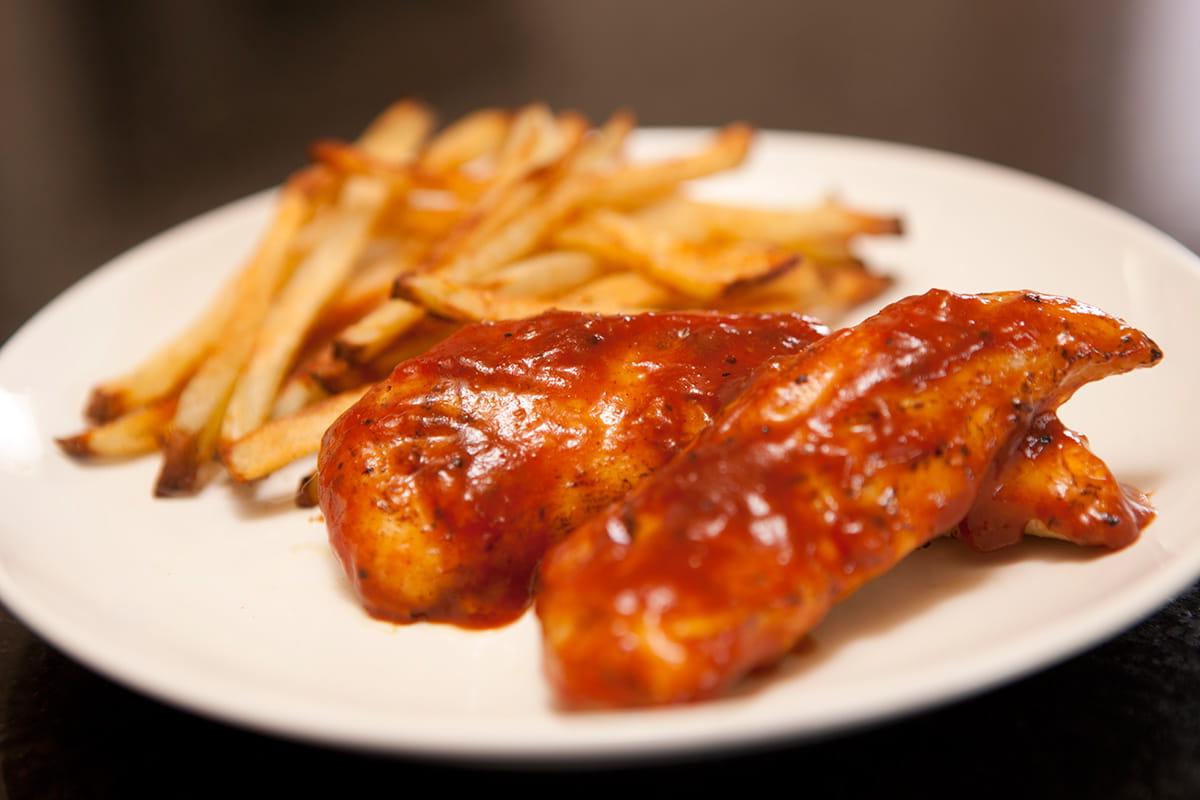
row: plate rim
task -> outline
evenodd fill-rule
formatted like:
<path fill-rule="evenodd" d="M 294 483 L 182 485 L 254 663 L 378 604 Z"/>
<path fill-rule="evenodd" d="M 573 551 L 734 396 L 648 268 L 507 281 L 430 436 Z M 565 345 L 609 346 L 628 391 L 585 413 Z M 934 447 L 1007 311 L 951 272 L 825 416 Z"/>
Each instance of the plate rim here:
<path fill-rule="evenodd" d="M 120 685 L 164 703 L 227 724 L 313 744 L 400 755 L 406 754 L 451 761 L 545 763 L 571 761 L 644 760 L 734 748 L 750 748 L 785 740 L 798 745 L 949 704 L 1004 685 L 1061 662 L 1122 633 L 1168 604 L 1200 576 L 1200 546 L 1172 554 L 1153 582 L 1114 593 L 1102 604 L 1044 628 L 1038 640 L 1053 640 L 1057 646 L 1015 648 L 1006 658 L 962 659 L 914 691 L 884 707 L 862 707 L 831 720 L 807 720 L 794 714 L 774 714 L 757 723 L 758 729 L 749 733 L 739 728 L 693 731 L 677 726 L 667 741 L 654 741 L 664 734 L 630 737 L 626 721 L 648 714 L 692 715 L 698 709 L 719 707 L 721 702 L 659 711 L 620 712 L 617 736 L 557 738 L 549 731 L 537 743 L 488 735 L 463 738 L 461 733 L 429 739 L 413 726 L 371 732 L 272 710 L 237 697 L 226 703 L 219 692 L 173 683 L 170 676 L 155 676 L 151 665 L 106 649 L 42 606 L 0 562 L 0 600 L 30 631 L 80 663 Z M 1200 258 L 1178 240 L 1131 213 L 1081 191 L 1031 173 L 957 153 L 870 138 L 810 132 L 763 129 L 758 136 L 764 144 L 780 139 L 802 146 L 806 144 L 864 147 L 905 161 L 915 157 L 986 174 L 1053 194 L 1096 211 L 1200 273 Z M 23 343 L 55 310 L 109 277 L 124 264 L 194 228 L 203 229 L 226 217 L 235 218 L 267 202 L 278 190 L 274 187 L 251 193 L 176 224 L 121 253 L 79 279 L 31 316 L 0 347 L 0 374 Z M 653 127 L 638 129 L 638 138 L 696 136 L 712 129 L 700 127 Z"/>

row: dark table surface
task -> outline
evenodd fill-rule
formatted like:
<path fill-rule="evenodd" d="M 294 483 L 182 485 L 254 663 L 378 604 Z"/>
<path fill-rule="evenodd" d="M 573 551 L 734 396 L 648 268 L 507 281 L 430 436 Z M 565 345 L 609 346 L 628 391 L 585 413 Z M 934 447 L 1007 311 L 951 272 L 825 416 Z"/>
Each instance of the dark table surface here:
<path fill-rule="evenodd" d="M 0 4 L 0 339 L 78 278 L 128 247 L 190 216 L 278 181 L 301 161 L 307 141 L 322 135 L 349 136 L 392 98 L 422 96 L 449 116 L 485 104 L 515 105 L 536 97 L 599 117 L 618 106 L 632 106 L 645 124 L 714 124 L 737 118 L 770 127 L 852 134 L 935 147 L 996 161 L 1058 180 L 1129 210 L 1200 250 L 1200 5 L 1189 0 L 817 2 L 433 2 L 342 4 L 272 0 L 101 4 L 18 1 Z M 6 795 L 16 798 L 239 794 L 244 790 L 344 790 L 376 783 L 403 791 L 423 777 L 495 786 L 542 782 L 567 787 L 610 781 L 639 785 L 727 779 L 830 796 L 878 791 L 964 796 L 1200 797 L 1200 589 L 1193 590 L 1123 636 L 1043 673 L 950 707 L 816 744 L 776 746 L 751 753 L 706 755 L 692 762 L 571 773 L 486 770 L 343 753 L 259 736 L 179 712 L 125 690 L 61 655 L 0 610 L 0 773 Z"/>

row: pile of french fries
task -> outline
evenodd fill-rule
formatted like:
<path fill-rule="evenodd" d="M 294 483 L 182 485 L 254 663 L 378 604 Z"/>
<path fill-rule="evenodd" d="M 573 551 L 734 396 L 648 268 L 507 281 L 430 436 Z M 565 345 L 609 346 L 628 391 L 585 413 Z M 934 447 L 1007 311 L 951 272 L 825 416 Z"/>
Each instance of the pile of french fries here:
<path fill-rule="evenodd" d="M 402 101 L 390 107 L 355 142 L 319 141 L 311 147 L 312 164 L 293 175 L 280 191 L 271 224 L 248 260 L 194 323 L 128 373 L 95 386 L 85 411 L 92 427 L 58 442 L 72 456 L 122 458 L 162 450 L 163 460 L 154 493 L 160 497 L 194 494 L 222 463 L 235 481 L 253 481 L 317 450 L 325 428 L 398 363 L 427 349 L 468 321 L 526 317 L 553 308 L 609 313 L 690 308 L 805 311 L 829 318 L 881 292 L 889 279 L 871 272 L 851 249 L 858 236 L 900 233 L 899 219 L 858 212 L 831 200 L 806 209 L 760 209 L 695 201 L 682 192 L 687 182 L 738 167 L 749 154 L 754 130 L 738 123 L 720 130 L 700 151 L 654 163 L 630 162 L 623 152 L 635 124 L 631 113 L 618 112 L 596 130 L 581 115 L 535 104 L 511 112 L 492 108 L 474 112 L 435 133 L 434 114 L 420 102 Z"/>

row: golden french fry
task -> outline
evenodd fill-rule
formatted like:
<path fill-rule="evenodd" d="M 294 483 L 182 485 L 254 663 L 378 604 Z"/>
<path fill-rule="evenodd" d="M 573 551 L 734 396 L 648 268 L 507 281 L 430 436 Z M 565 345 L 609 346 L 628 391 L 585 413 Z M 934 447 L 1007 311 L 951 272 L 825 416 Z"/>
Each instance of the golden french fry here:
<path fill-rule="evenodd" d="M 603 258 L 625 264 L 650 278 L 695 300 L 711 301 L 738 285 L 764 281 L 794 267 L 799 259 L 794 252 L 768 243 L 741 241 L 698 242 L 681 239 L 663 231 L 650 229 L 630 217 L 608 210 L 594 211 L 578 225 L 560 232 L 557 237 L 558 244 L 591 251 Z"/>
<path fill-rule="evenodd" d="M 553 168 L 577 149 L 587 131 L 587 121 L 577 115 L 565 115 L 557 120 L 544 105 L 527 106 L 517 114 L 497 158 L 497 166 L 488 187 L 434 250 L 425 271 L 447 269 L 485 248 L 487 242 L 501 235 L 510 223 L 535 204 L 544 187 L 553 177 Z"/>
<path fill-rule="evenodd" d="M 422 170 L 436 174 L 450 171 L 498 149 L 509 128 L 511 116 L 508 112 L 498 109 L 484 109 L 464 116 L 441 131 L 428 145 L 420 158 L 420 166 Z"/>
<path fill-rule="evenodd" d="M 452 269 L 454 264 L 468 258 L 477 251 L 487 246 L 490 239 L 496 237 L 510 221 L 535 203 L 541 191 L 541 187 L 535 180 L 518 183 L 486 209 L 474 208 L 463 214 L 443 239 L 432 248 L 429 260 L 420 270 L 428 272 Z"/>
<path fill-rule="evenodd" d="M 270 421 L 234 442 L 221 447 L 222 459 L 232 477 L 238 481 L 256 480 L 302 457 L 316 453 L 325 430 L 343 413 L 362 397 L 369 387 L 364 386 L 323 400 L 293 415 Z"/>
<path fill-rule="evenodd" d="M 359 257 L 368 247 L 368 236 L 391 192 L 399 188 L 397 181 L 386 182 L 355 175 L 342 186 L 337 202 L 336 216 L 329 224 L 326 235 L 301 263 L 262 323 L 244 371 L 238 378 L 219 425 L 221 438 L 232 441 L 261 424 L 268 416 L 283 375 L 325 305 L 344 282 Z M 358 146 L 369 157 L 390 163 L 406 163 L 413 158 L 433 125 L 433 116 L 424 105 L 404 100 L 392 106 L 373 122 L 359 139 Z"/>
<path fill-rule="evenodd" d="M 333 349 L 338 358 L 351 363 L 359 363 L 371 360 L 419 322 L 426 315 L 422 308 L 400 299 L 388 299 L 355 323 L 345 329 L 334 339 Z"/>
<path fill-rule="evenodd" d="M 505 297 L 479 287 L 461 284 L 446 276 L 436 273 L 424 273 L 405 277 L 403 286 L 407 296 L 432 314 L 442 319 L 466 322 L 493 319 L 521 318 L 535 315 L 551 307 L 550 301 L 539 301 L 518 297 Z"/>
<path fill-rule="evenodd" d="M 413 270 L 421 257 L 422 248 L 411 246 L 418 243 L 408 241 L 399 243 L 398 247 L 382 253 L 372 259 L 365 255 L 356 269 L 321 312 L 320 317 L 313 330 L 331 335 L 354 322 L 390 297 L 392 285 L 397 275 Z"/>
<path fill-rule="evenodd" d="M 118 418 L 75 435 L 56 439 L 57 443 L 66 454 L 79 458 L 122 458 L 145 454 L 158 449 L 160 436 L 174 413 L 176 399 L 172 397 L 129 412 Z"/>
<path fill-rule="evenodd" d="M 457 322 L 426 316 L 416 327 L 386 350 L 373 358 L 365 367 L 373 382 L 385 377 L 401 362 L 421 354 L 458 330 L 462 326 Z"/>
<path fill-rule="evenodd" d="M 396 163 L 377 158 L 352 144 L 340 140 L 324 139 L 313 142 L 309 148 L 309 155 L 312 160 L 329 168 L 342 175 L 353 175 L 366 176 L 396 184 L 402 192 L 412 181 L 413 176 L 412 163 Z"/>
<path fill-rule="evenodd" d="M 819 240 L 807 240 L 795 243 L 789 247 L 800 254 L 804 259 L 820 263 L 835 264 L 841 264 L 858 261 L 853 249 L 853 240 L 837 238 L 828 238 Z"/>
<path fill-rule="evenodd" d="M 591 254 L 579 251 L 560 250 L 538 254 L 513 263 L 501 269 L 487 280 L 480 283 L 481 287 L 508 297 L 526 297 L 545 299 L 556 297 L 598 277 L 605 271 L 600 261 Z"/>
<path fill-rule="evenodd" d="M 822 274 L 828 293 L 828 299 L 824 301 L 824 310 L 820 306 L 811 313 L 821 314 L 832 319 L 837 317 L 851 308 L 877 296 L 888 288 L 893 282 L 892 277 L 871 272 L 863 262 L 856 260 L 849 260 L 839 263 L 817 262 L 817 268 Z"/>
<path fill-rule="evenodd" d="M 517 182 L 538 171 L 551 167 L 571 151 L 587 133 L 589 125 L 585 117 L 569 112 L 555 117 L 544 104 L 533 104 L 520 110 L 515 117 L 509 132 L 497 155 L 497 162 L 488 190 L 488 194 L 501 194 Z"/>
<path fill-rule="evenodd" d="M 457 197 L 448 192 L 414 189 L 408 193 L 405 204 L 389 209 L 388 215 L 380 223 L 381 230 L 393 230 L 397 233 L 425 243 L 428 250 L 428 244 L 446 238 L 464 217 L 465 209 Z M 441 202 L 432 202 L 435 197 Z"/>
<path fill-rule="evenodd" d="M 627 206 L 645 203 L 672 192 L 683 182 L 731 169 L 741 164 L 748 153 L 754 137 L 753 127 L 738 123 L 722 128 L 705 149 L 690 156 L 658 162 L 629 165 L 619 168 L 598 185 L 588 201 L 595 206 Z"/>
<path fill-rule="evenodd" d="M 331 225 L 336 217 L 331 207 L 314 205 L 313 215 L 294 236 L 291 242 L 291 256 L 301 258 L 309 252 L 327 236 Z"/>
<path fill-rule="evenodd" d="M 634 124 L 631 115 L 618 113 L 592 138 L 584 141 L 577 149 L 566 157 L 557 175 L 541 196 L 492 233 L 485 241 L 459 251 L 451 261 L 439 267 L 447 276 L 460 283 L 466 283 L 483 277 L 497 269 L 531 253 L 551 233 L 552 228 L 577 209 L 591 193 L 598 178 L 596 170 L 622 146 Z M 397 283 L 397 291 L 404 296 L 403 276 Z"/>
<path fill-rule="evenodd" d="M 500 148 L 490 190 L 498 193 L 530 172 L 547 165 L 562 155 L 559 133 L 553 113 L 543 104 L 533 104 L 517 111 L 507 136 Z"/>
<path fill-rule="evenodd" d="M 428 207 L 432 199 L 435 207 L 443 208 L 452 205 L 461 213 L 465 211 L 481 197 L 492 183 L 493 169 L 474 169 L 469 172 L 464 168 L 434 175 L 420 170 L 419 165 L 413 174 L 414 180 L 413 189 L 409 197 L 417 206 Z"/>
<path fill-rule="evenodd" d="M 357 177 L 343 185 L 338 210 L 341 216 L 329 222 L 326 237 L 298 268 L 307 270 L 304 281 L 292 293 L 291 318 L 272 317 L 271 300 L 292 264 L 288 257 L 294 238 L 311 211 L 306 183 L 290 182 L 281 201 L 274 225 L 244 273 L 244 284 L 234 302 L 229 321 L 219 343 L 185 387 L 164 439 L 164 460 L 155 489 L 156 496 L 174 496 L 195 492 L 201 468 L 214 456 L 218 436 L 229 430 L 231 439 L 245 420 L 253 428 L 267 418 L 284 371 L 319 311 L 365 247 L 366 235 L 388 194 L 384 186 L 372 179 Z M 411 103 L 400 103 L 385 112 L 362 136 L 362 152 L 366 158 L 398 161 L 413 156 L 433 122 L 428 110 Z M 236 411 L 232 419 L 227 414 L 231 407 Z M 273 333 L 274 339 L 258 336 Z"/>
<path fill-rule="evenodd" d="M 629 215 L 646 228 L 663 231 L 693 241 L 729 241 L 744 240 L 770 242 L 792 249 L 809 260 L 828 265 L 836 270 L 855 266 L 846 280 L 854 285 L 849 296 L 858 296 L 888 284 L 864 278 L 864 268 L 853 255 L 853 240 L 860 235 L 884 235 L 901 233 L 901 219 L 854 210 L 830 200 L 825 205 L 798 210 L 755 208 L 703 203 L 681 197 L 672 197 L 644 207 Z M 805 275 L 799 276 L 791 283 L 814 281 L 825 273 L 815 267 Z M 842 312 L 842 300 L 837 300 L 833 305 Z"/>
<path fill-rule="evenodd" d="M 609 314 L 635 312 L 676 307 L 686 305 L 686 301 L 661 285 L 636 272 L 617 272 L 597 279 L 557 298 L 553 303 L 557 309 Z"/>
<path fill-rule="evenodd" d="M 340 173 L 354 175 L 367 175 L 405 185 L 411 180 L 411 170 L 416 154 L 434 126 L 434 115 L 428 107 L 416 101 L 404 100 L 393 104 L 373 121 L 354 144 L 332 139 L 318 140 L 310 146 L 310 155 L 314 160 L 327 166 Z"/>
<path fill-rule="evenodd" d="M 698 223 L 714 235 L 732 238 L 758 240 L 788 246 L 799 246 L 806 242 L 820 243 L 829 240 L 846 240 L 857 235 L 889 235 L 902 233 L 902 223 L 898 217 L 877 215 L 860 212 L 831 200 L 815 207 L 804 209 L 774 209 L 743 207 L 721 204 L 690 201 L 683 206 L 695 216 Z"/>
<path fill-rule="evenodd" d="M 304 192 L 286 188 L 270 230 L 244 272 L 238 295 L 231 303 L 231 318 L 212 352 L 184 387 L 165 437 L 165 459 L 155 490 L 156 496 L 173 496 L 195 490 L 200 465 L 210 460 L 215 452 L 216 439 L 224 410 L 237 378 L 250 356 L 256 334 L 269 311 L 272 297 L 292 266 L 289 257 L 291 241 L 311 211 Z"/>
<path fill-rule="evenodd" d="M 339 173 L 350 175 L 365 175 L 396 183 L 403 189 L 410 183 L 416 155 L 433 128 L 435 119 L 431 110 L 421 102 L 404 100 L 393 104 L 374 120 L 354 144 L 334 139 L 319 139 L 310 146 L 310 158 Z"/>
<path fill-rule="evenodd" d="M 327 391 L 305 371 L 296 371 L 285 381 L 272 407 L 271 419 L 277 419 L 295 414 L 304 408 L 329 396 Z"/>
<path fill-rule="evenodd" d="M 720 299 L 716 307 L 730 311 L 783 312 L 801 311 L 834 322 L 850 308 L 881 293 L 891 283 L 889 278 L 871 273 L 861 262 L 824 263 L 806 259 L 796 268 L 768 282 L 736 289 Z"/>
<path fill-rule="evenodd" d="M 429 274 L 414 276 L 407 286 L 430 312 L 443 318 L 462 321 L 523 318 L 536 315 L 553 308 L 594 313 L 630 313 L 654 309 L 675 307 L 681 304 L 679 298 L 668 289 L 636 273 L 623 272 L 603 276 L 554 299 L 508 296 L 474 286 L 459 284 L 441 275 Z"/>
<path fill-rule="evenodd" d="M 341 213 L 329 236 L 298 266 L 288 283 L 282 289 L 261 328 L 248 364 L 238 380 L 227 408 L 220 432 L 221 440 L 228 442 L 240 439 L 266 420 L 276 393 L 287 369 L 321 310 L 342 284 L 365 245 L 372 227 L 388 195 L 388 186 L 371 178 L 353 177 L 346 182 L 339 200 Z"/>
<path fill-rule="evenodd" d="M 734 311 L 772 312 L 801 311 L 809 312 L 827 301 L 828 293 L 825 280 L 816 264 L 810 261 L 803 261 L 794 269 L 772 280 L 734 289 L 721 298 L 716 305 L 723 310 Z"/>
<path fill-rule="evenodd" d="M 664 232 L 680 238 L 695 241 L 704 241 L 714 238 L 714 232 L 696 208 L 697 204 L 683 195 L 671 195 L 626 213 L 645 228 Z"/>
<path fill-rule="evenodd" d="M 92 392 L 84 414 L 96 423 L 111 420 L 132 409 L 173 393 L 194 372 L 213 346 L 232 317 L 234 309 L 232 299 L 238 295 L 241 274 L 230 279 L 200 318 L 179 335 L 127 374 L 100 384 Z M 432 124 L 432 117 L 424 106 L 411 100 L 394 105 L 377 118 L 359 140 L 359 146 L 379 158 L 387 159 L 398 153 L 412 152 L 418 146 Z M 313 166 L 300 172 L 288 183 L 304 190 L 316 204 L 335 187 L 328 170 Z"/>
<path fill-rule="evenodd" d="M 358 148 L 374 159 L 395 164 L 404 164 L 412 159 L 432 130 L 435 122 L 434 114 L 424 103 L 406 98 L 393 104 L 373 120 L 356 142 Z"/>
<path fill-rule="evenodd" d="M 422 309 L 422 319 L 411 329 L 378 354 L 360 363 L 352 363 L 337 356 L 332 345 L 326 346 L 318 350 L 297 369 L 295 373 L 328 394 L 334 394 L 376 381 L 388 374 L 397 363 L 423 352 L 454 331 L 458 327 L 443 320 L 429 318 Z"/>
<path fill-rule="evenodd" d="M 129 411 L 174 391 L 183 383 L 205 356 L 227 322 L 231 311 L 228 297 L 236 292 L 238 282 L 236 277 L 219 291 L 217 297 L 204 314 L 182 333 L 152 355 L 132 371 L 120 377 L 108 380 L 92 389 L 84 415 L 94 423 L 103 423 L 116 419 Z"/>
<path fill-rule="evenodd" d="M 120 412 L 171 394 L 194 373 L 201 362 L 225 335 L 224 330 L 235 321 L 241 309 L 258 295 L 258 287 L 264 284 L 274 285 L 287 262 L 291 239 L 309 214 L 313 205 L 328 188 L 329 176 L 322 170 L 312 168 L 296 173 L 284 188 L 275 216 L 255 256 L 220 292 L 208 311 L 181 336 L 126 376 L 98 387 L 93 393 L 88 415 L 94 419 L 112 419 Z M 171 408 L 175 410 L 176 404 L 172 399 Z"/>
<path fill-rule="evenodd" d="M 85 414 L 94 422 L 110 421 L 132 409 L 174 393 L 194 372 L 216 343 L 236 312 L 238 299 L 243 293 L 255 260 L 253 259 L 228 280 L 203 314 L 183 332 L 126 375 L 102 383 L 93 390 Z M 260 251 L 294 235 L 299 221 L 304 222 L 304 209 L 311 209 L 314 195 L 324 190 L 328 177 L 323 171 L 311 168 L 297 173 L 284 188 L 278 208 L 260 247 Z"/>

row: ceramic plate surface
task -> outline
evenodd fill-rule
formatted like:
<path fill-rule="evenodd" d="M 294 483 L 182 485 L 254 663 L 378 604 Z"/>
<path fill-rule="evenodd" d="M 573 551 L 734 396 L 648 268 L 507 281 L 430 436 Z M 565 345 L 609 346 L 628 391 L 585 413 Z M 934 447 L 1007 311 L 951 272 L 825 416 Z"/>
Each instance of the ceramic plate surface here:
<path fill-rule="evenodd" d="M 895 298 L 937 286 L 965 292 L 1025 288 L 1070 295 L 1123 317 L 1152 335 L 1167 354 L 1161 366 L 1088 386 L 1063 409 L 1066 423 L 1084 432 L 1121 479 L 1151 491 L 1161 516 L 1134 547 L 1105 556 L 1050 542 L 1034 542 L 984 557 L 948 540 L 921 551 L 836 609 L 815 632 L 813 645 L 725 700 L 680 709 L 568 715 L 555 710 L 541 672 L 537 624 L 530 615 L 507 628 L 476 633 L 431 624 L 400 628 L 371 620 L 358 608 L 327 546 L 319 516 L 287 506 L 302 464 L 246 492 L 218 483 L 194 499 L 155 501 L 149 494 L 158 464 L 154 457 L 105 467 L 81 465 L 60 455 L 51 438 L 80 428 L 80 407 L 92 383 L 124 370 L 194 315 L 247 253 L 267 220 L 272 197 L 266 192 L 216 210 L 145 243 L 85 279 L 36 316 L 0 351 L 0 597 L 40 635 L 84 663 L 156 698 L 220 719 L 279 734 L 347 746 L 465 758 L 533 758 L 633 756 L 817 735 L 945 702 L 1051 664 L 1123 630 L 1167 601 L 1200 575 L 1200 415 L 1200 271 L 1196 257 L 1154 229 L 1102 203 L 1039 179 L 954 156 L 867 141 L 783 133 L 763 135 L 747 167 L 696 187 L 704 196 L 764 204 L 809 204 L 832 190 L 854 206 L 903 214 L 908 230 L 903 239 L 866 243 L 869 260 L 899 277 L 894 290 L 858 317 Z M 637 135 L 635 153 L 647 157 L 679 152 L 697 144 L 702 131 L 654 130 Z"/>

